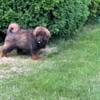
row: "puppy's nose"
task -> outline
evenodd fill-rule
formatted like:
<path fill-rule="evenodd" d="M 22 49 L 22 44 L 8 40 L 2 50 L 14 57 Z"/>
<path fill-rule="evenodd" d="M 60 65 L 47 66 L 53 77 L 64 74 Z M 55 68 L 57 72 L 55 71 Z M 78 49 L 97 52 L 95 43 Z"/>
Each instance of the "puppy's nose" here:
<path fill-rule="evenodd" d="M 42 42 L 38 41 L 39 44 Z"/>

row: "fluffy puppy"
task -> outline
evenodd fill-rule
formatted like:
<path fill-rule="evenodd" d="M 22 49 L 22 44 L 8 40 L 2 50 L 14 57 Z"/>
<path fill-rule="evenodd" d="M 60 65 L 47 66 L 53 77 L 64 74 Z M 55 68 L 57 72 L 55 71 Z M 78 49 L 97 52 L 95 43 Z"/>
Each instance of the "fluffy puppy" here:
<path fill-rule="evenodd" d="M 44 27 L 40 26 L 36 27 L 33 31 L 33 35 L 37 45 L 38 50 L 45 48 L 48 42 L 50 37 L 51 37 L 51 35 L 48 29 Z"/>
<path fill-rule="evenodd" d="M 2 55 L 0 56 L 4 57 L 2 56 L 7 56 L 8 53 L 15 49 L 19 50 L 17 51 L 19 52 L 24 51 L 28 53 L 33 57 L 31 58 L 35 60 L 40 58 L 38 54 L 38 51 L 43 48 L 45 48 L 46 44 L 47 46 L 48 41 L 51 36 L 51 35 L 47 28 L 43 27 L 39 26 L 41 27 L 37 27 L 33 30 L 24 30 L 19 27 L 19 25 L 14 23 L 14 24 L 12 23 L 8 26 L 7 35 L 5 39 L 2 51 Z"/>

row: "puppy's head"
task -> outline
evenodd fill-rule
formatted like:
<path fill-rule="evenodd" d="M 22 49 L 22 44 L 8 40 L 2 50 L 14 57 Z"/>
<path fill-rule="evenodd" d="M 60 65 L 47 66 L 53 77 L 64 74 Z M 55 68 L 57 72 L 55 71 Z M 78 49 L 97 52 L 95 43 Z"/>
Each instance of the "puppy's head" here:
<path fill-rule="evenodd" d="M 7 33 L 14 33 L 19 31 L 20 30 L 20 26 L 16 23 L 12 23 L 8 26 Z"/>
<path fill-rule="evenodd" d="M 40 44 L 47 43 L 49 39 L 51 36 L 51 35 L 48 29 L 44 27 L 40 26 L 36 27 L 33 31 L 33 34 L 36 39 L 37 43 Z"/>

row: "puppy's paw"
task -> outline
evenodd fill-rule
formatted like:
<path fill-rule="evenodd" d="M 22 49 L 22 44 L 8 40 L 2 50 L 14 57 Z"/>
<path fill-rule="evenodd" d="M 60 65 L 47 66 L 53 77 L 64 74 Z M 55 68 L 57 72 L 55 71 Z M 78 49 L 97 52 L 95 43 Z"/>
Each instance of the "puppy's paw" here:
<path fill-rule="evenodd" d="M 0 58 L 3 57 L 7 57 L 7 54 L 2 52 L 0 52 Z"/>
<path fill-rule="evenodd" d="M 34 54 L 32 54 L 32 59 L 34 60 L 38 60 L 42 58 L 38 55 Z"/>

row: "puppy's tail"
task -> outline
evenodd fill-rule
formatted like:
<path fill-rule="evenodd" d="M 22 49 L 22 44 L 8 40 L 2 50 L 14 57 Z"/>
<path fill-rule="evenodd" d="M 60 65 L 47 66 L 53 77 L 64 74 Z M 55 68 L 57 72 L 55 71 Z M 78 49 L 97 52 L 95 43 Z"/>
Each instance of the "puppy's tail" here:
<path fill-rule="evenodd" d="M 7 32 L 12 32 L 10 33 L 17 32 L 20 28 L 20 26 L 16 23 L 11 23 L 8 27 Z"/>

